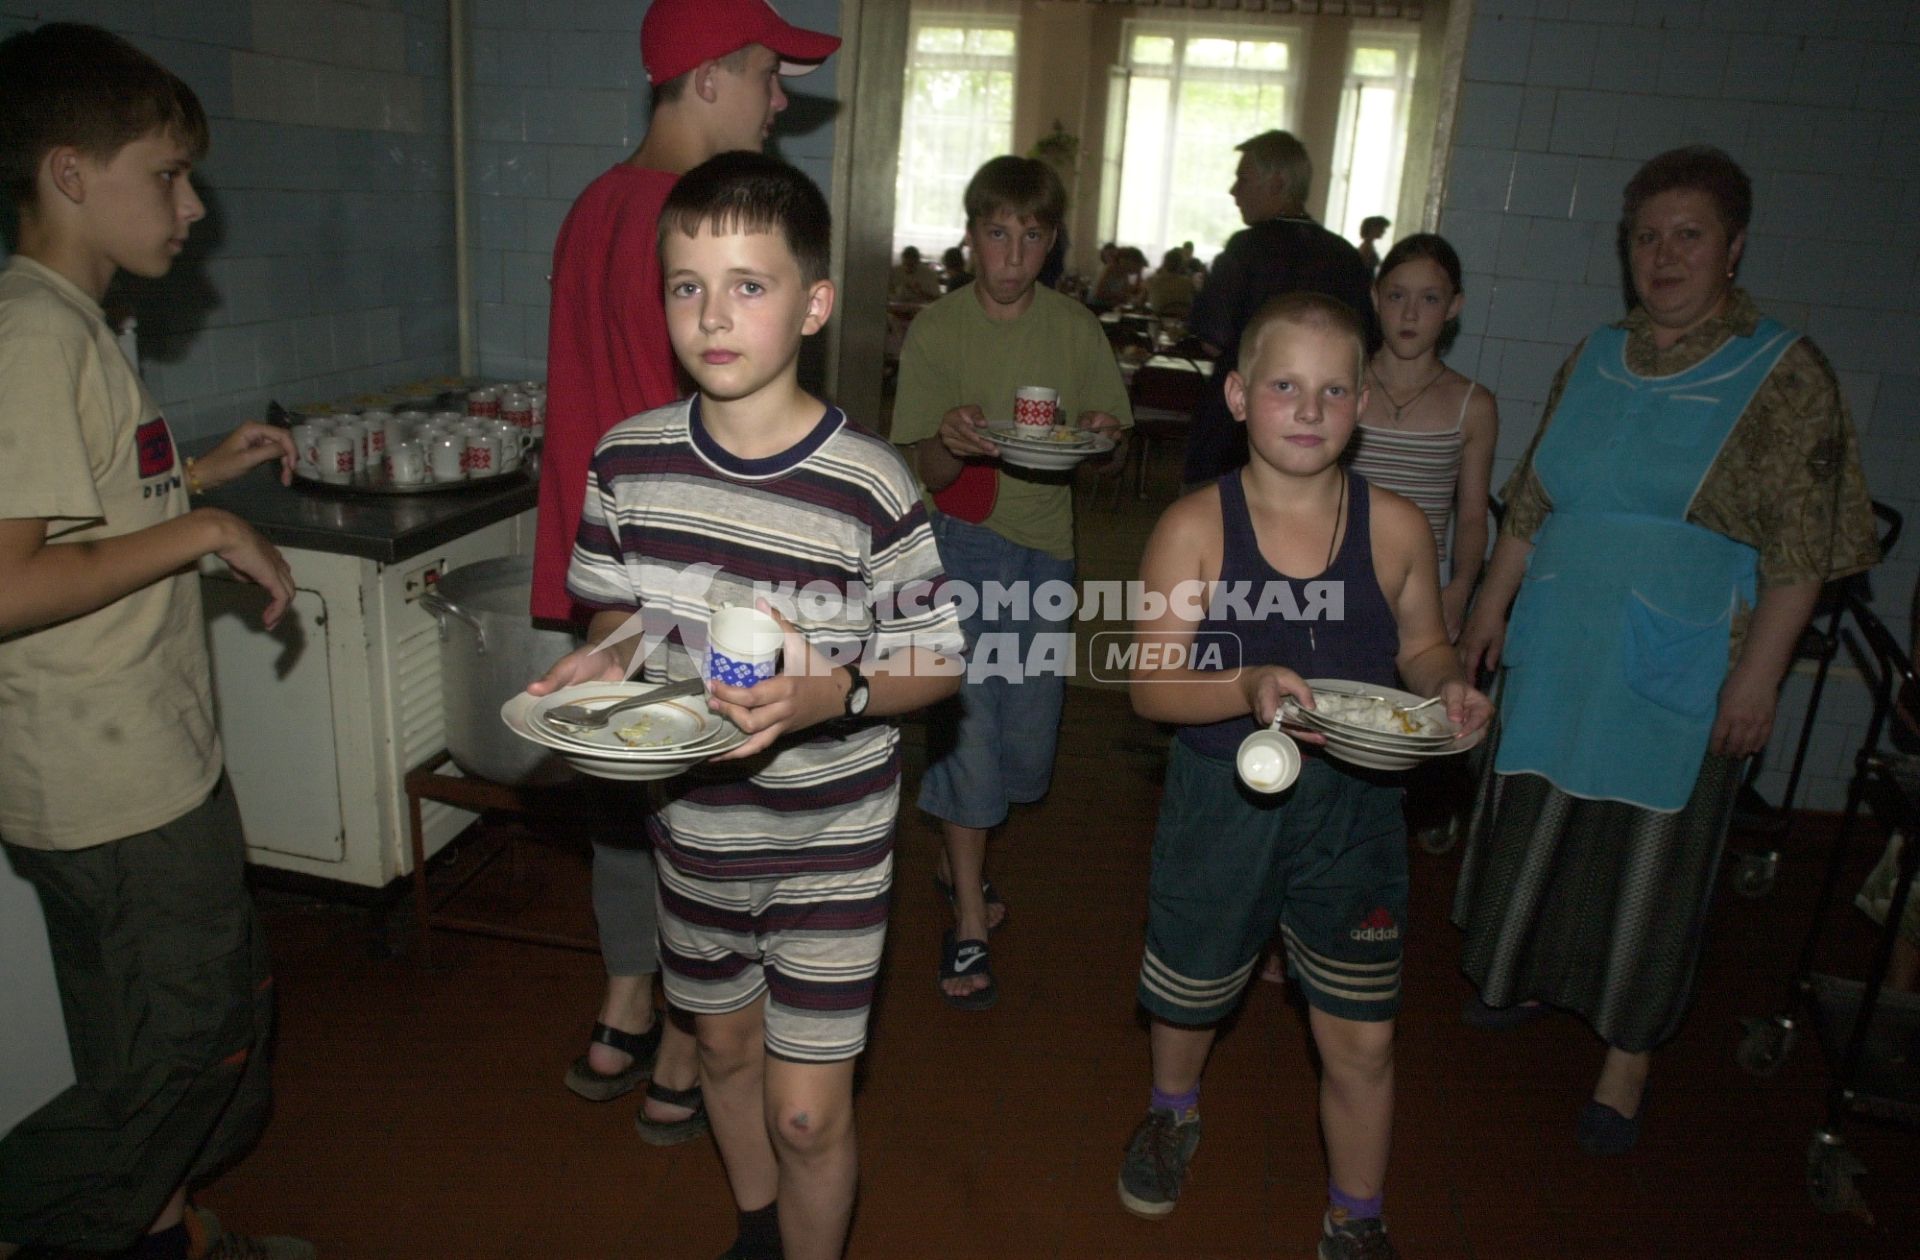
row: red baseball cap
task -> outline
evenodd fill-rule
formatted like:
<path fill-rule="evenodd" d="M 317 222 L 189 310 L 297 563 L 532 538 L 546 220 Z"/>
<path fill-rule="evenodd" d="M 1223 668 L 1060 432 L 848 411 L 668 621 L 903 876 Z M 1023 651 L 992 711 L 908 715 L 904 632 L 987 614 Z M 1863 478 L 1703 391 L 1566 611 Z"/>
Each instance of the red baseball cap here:
<path fill-rule="evenodd" d="M 767 0 L 653 0 L 643 19 L 640 38 L 642 58 L 650 83 L 657 86 L 692 70 L 705 61 L 721 58 L 751 44 L 765 45 L 780 58 L 780 74 L 791 75 L 809 73 L 842 45 L 839 37 L 795 27 L 782 19 Z"/>

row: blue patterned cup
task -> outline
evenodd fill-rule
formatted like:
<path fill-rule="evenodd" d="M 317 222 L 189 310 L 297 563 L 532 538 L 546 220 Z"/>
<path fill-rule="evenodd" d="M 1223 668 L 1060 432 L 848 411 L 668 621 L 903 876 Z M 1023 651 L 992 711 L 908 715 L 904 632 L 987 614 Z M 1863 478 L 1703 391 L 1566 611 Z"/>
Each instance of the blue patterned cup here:
<path fill-rule="evenodd" d="M 784 636 L 778 622 L 770 615 L 751 608 L 725 606 L 715 612 L 708 625 L 707 675 L 710 680 L 740 687 L 752 687 L 774 675 Z"/>

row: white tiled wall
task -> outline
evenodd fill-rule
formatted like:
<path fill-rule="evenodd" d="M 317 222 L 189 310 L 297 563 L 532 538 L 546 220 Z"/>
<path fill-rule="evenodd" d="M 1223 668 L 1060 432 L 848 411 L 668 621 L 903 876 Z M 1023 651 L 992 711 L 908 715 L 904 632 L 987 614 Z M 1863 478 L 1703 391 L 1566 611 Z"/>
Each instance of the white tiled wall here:
<path fill-rule="evenodd" d="M 1809 334 L 1834 363 L 1861 436 L 1870 492 L 1904 514 L 1911 532 L 1874 576 L 1877 609 L 1904 643 L 1908 601 L 1920 569 L 1920 279 L 1920 82 L 1920 5 L 1894 0 L 1477 0 L 1441 226 L 1464 258 L 1469 298 L 1451 362 L 1498 393 L 1503 428 L 1494 484 L 1504 480 L 1537 428 L 1542 401 L 1555 369 L 1586 332 L 1623 311 L 1615 235 L 1621 189 L 1641 161 L 1669 147 L 1702 141 L 1728 149 L 1755 181 L 1756 209 L 1741 280 L 1769 312 Z M 1819 714 L 1801 804 L 1838 809 L 1865 721 L 1865 696 L 1857 681 L 1843 677 L 1830 686 Z M 1761 789 L 1777 801 L 1805 707 L 1806 679 L 1790 678 Z"/>
<path fill-rule="evenodd" d="M 478 367 L 482 374 L 510 378 L 544 376 L 548 319 L 548 275 L 555 238 L 571 202 L 594 177 L 635 150 L 645 133 L 650 95 L 639 59 L 638 33 L 648 0 L 551 1 L 547 0 L 476 0 L 471 9 L 473 68 L 469 166 L 474 223 L 472 254 L 477 311 Z M 777 125 L 770 149 L 808 172 L 824 190 L 830 186 L 837 64 L 831 60 L 810 75 L 785 81 L 793 103 Z M 809 29 L 839 31 L 839 0 L 782 0 L 778 7 L 786 20 Z"/>
<path fill-rule="evenodd" d="M 107 26 L 153 54 L 194 88 L 211 118 L 212 146 L 195 177 L 210 210 L 172 274 L 163 281 L 124 283 L 140 317 L 143 368 L 180 437 L 190 439 L 225 430 L 240 418 L 261 414 L 269 398 L 288 403 L 326 399 L 455 367 L 445 0 L 37 0 L 0 9 L 0 36 L 45 20 L 79 20 Z"/>

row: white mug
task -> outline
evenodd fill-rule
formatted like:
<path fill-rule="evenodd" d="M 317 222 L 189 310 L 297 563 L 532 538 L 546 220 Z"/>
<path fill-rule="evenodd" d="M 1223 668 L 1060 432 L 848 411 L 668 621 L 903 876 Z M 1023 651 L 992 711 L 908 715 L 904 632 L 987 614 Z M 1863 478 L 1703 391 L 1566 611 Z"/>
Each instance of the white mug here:
<path fill-rule="evenodd" d="M 311 479 L 319 476 L 318 453 L 318 443 L 323 433 L 321 426 L 310 423 L 302 423 L 291 426 L 290 435 L 296 450 L 296 471 L 298 475 Z"/>
<path fill-rule="evenodd" d="M 357 440 L 350 434 L 335 431 L 321 437 L 316 444 L 316 461 L 320 480 L 334 484 L 345 484 L 351 481 L 356 468 Z"/>
<path fill-rule="evenodd" d="M 501 441 L 493 432 L 469 432 L 465 439 L 465 462 L 468 478 L 479 479 L 498 475 L 501 471 Z"/>
<path fill-rule="evenodd" d="M 443 433 L 434 437 L 428 447 L 427 456 L 432 479 L 436 482 L 458 481 L 465 477 L 465 436 L 452 433 Z"/>
<path fill-rule="evenodd" d="M 388 453 L 392 481 L 399 485 L 414 485 L 425 481 L 427 469 L 424 449 L 417 442 L 403 441 L 390 447 Z"/>
<path fill-rule="evenodd" d="M 467 414 L 474 417 L 494 418 L 500 414 L 501 390 L 491 387 L 484 387 L 470 392 L 467 401 Z"/>
<path fill-rule="evenodd" d="M 1014 406 L 1014 421 L 1017 428 L 1026 429 L 1052 427 L 1055 423 L 1059 394 L 1057 390 L 1049 387 L 1023 386 L 1016 390 Z"/>
<path fill-rule="evenodd" d="M 1301 757 L 1298 746 L 1290 737 L 1276 729 L 1262 729 L 1246 737 L 1237 750 L 1236 766 L 1239 777 L 1248 788 L 1263 794 L 1278 793 L 1291 786 L 1298 777 L 1301 767 Z"/>
<path fill-rule="evenodd" d="M 519 468 L 526 451 L 532 446 L 531 428 L 523 429 L 510 422 L 503 420 L 496 423 L 493 432 L 500 444 L 500 471 L 509 472 Z"/>

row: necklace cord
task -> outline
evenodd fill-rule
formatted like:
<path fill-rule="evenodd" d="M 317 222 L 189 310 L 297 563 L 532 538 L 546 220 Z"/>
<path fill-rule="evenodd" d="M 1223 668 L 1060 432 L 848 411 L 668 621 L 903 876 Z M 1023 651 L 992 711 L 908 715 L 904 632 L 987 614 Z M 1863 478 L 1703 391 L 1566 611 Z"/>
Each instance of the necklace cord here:
<path fill-rule="evenodd" d="M 1443 362 L 1434 375 L 1427 380 L 1405 403 L 1400 403 L 1395 400 L 1392 393 L 1374 368 L 1369 364 L 1368 372 L 1385 396 L 1392 411 L 1392 422 L 1397 425 L 1405 411 L 1409 408 L 1446 374 L 1447 368 Z"/>

